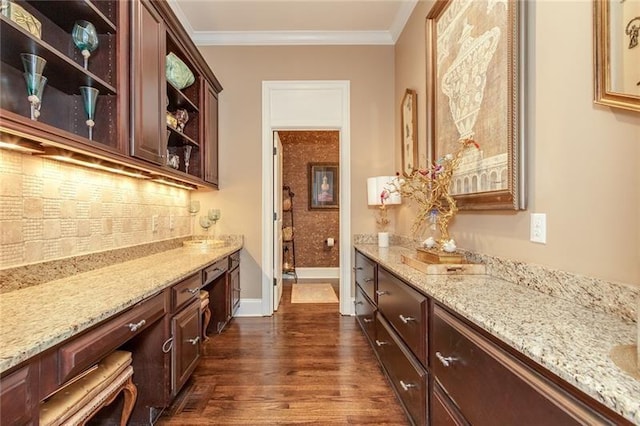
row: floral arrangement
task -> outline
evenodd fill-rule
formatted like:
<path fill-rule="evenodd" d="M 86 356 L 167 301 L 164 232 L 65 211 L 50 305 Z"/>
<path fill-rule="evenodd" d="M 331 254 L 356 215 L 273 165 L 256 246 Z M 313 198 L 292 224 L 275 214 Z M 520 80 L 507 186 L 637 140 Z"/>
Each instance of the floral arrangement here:
<path fill-rule="evenodd" d="M 473 147 L 479 150 L 479 146 L 473 139 L 461 139 L 459 147 L 454 153 L 443 156 L 426 169 L 418 169 L 405 179 L 398 179 L 395 185 L 395 190 L 399 191 L 401 195 L 414 201 L 418 206 L 418 213 L 414 222 L 412 230 L 414 235 L 420 235 L 428 224 L 436 224 L 441 236 L 437 242 L 440 251 L 452 252 L 456 250 L 455 243 L 450 237 L 448 230 L 449 223 L 458 211 L 455 200 L 449 192 L 453 174 L 465 150 Z M 428 248 L 436 247 L 436 241 L 431 237 L 424 242 Z"/>

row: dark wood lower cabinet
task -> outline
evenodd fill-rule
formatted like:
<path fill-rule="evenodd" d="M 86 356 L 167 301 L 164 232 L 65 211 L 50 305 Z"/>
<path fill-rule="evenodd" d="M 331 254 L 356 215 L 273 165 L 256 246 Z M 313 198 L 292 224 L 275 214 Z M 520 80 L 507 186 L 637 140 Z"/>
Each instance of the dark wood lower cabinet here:
<path fill-rule="evenodd" d="M 380 361 L 393 387 L 395 392 L 406 411 L 412 424 L 417 425 L 424 425 L 427 421 L 427 402 L 428 387 L 427 372 L 404 343 L 400 339 L 383 317 L 378 313 L 376 317 L 376 336 L 375 343 Z"/>
<path fill-rule="evenodd" d="M 172 358 L 172 396 L 176 396 L 195 368 L 200 357 L 200 349 L 201 321 L 200 300 L 196 299 L 172 319 L 172 335 L 173 339 Z"/>
<path fill-rule="evenodd" d="M 444 309 L 436 305 L 433 312 L 432 342 L 431 347 L 432 373 L 462 413 L 468 422 L 474 425 L 539 425 L 543 424 L 564 425 L 596 424 L 600 425 L 613 423 L 579 401 L 567 392 L 545 378 L 488 340 Z"/>
<path fill-rule="evenodd" d="M 355 287 L 355 316 L 379 360 L 411 423 L 418 425 L 454 426 L 475 425 L 518 425 L 631 425 L 629 421 L 578 390 L 491 335 L 438 303 L 356 250 Z M 375 282 L 367 281 L 368 277 L 375 277 Z M 366 296 L 370 293 L 375 294 L 375 299 Z"/>

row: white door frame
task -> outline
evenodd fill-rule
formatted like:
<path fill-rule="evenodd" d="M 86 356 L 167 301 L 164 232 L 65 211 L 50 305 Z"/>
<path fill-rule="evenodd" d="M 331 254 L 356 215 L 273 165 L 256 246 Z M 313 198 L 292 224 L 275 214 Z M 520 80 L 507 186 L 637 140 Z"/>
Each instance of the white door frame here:
<path fill-rule="evenodd" d="M 353 298 L 351 294 L 351 215 L 350 202 L 351 198 L 350 171 L 350 81 L 263 81 L 262 86 L 262 225 L 262 315 L 273 315 L 274 279 L 273 264 L 274 260 L 273 247 L 273 149 L 272 132 L 276 130 L 338 130 L 340 134 L 340 178 L 339 242 L 340 252 L 340 314 L 353 315 Z"/>

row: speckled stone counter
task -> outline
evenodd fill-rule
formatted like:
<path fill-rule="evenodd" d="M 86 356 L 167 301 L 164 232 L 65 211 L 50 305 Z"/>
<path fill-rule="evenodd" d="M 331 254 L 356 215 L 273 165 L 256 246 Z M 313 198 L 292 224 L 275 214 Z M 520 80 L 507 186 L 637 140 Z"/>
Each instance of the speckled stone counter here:
<path fill-rule="evenodd" d="M 142 300 L 159 292 L 188 276 L 242 248 L 242 237 L 228 241 L 228 245 L 206 251 L 195 248 L 182 247 L 101 268 L 0 295 L 0 372 L 7 370 L 137 303 Z"/>
<path fill-rule="evenodd" d="M 453 310 L 600 402 L 634 423 L 640 424 L 640 382 L 620 370 L 610 359 L 609 352 L 613 346 L 635 344 L 636 334 L 636 325 L 617 316 L 588 309 L 580 305 L 487 275 L 453 275 L 449 276 L 427 275 L 400 262 L 400 254 L 411 255 L 413 250 L 399 247 L 379 248 L 375 245 L 355 244 L 357 249 L 441 304 Z"/>

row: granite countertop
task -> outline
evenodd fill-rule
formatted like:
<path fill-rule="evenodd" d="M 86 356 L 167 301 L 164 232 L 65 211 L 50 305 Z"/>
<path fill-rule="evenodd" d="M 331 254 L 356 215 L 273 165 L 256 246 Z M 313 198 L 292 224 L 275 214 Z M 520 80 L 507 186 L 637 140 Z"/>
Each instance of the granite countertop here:
<path fill-rule="evenodd" d="M 242 239 L 218 248 L 210 249 L 206 251 L 196 248 L 182 247 L 101 268 L 69 277 L 2 294 L 0 300 L 0 372 L 5 371 L 108 318 L 178 282 L 188 276 L 242 248 Z"/>
<path fill-rule="evenodd" d="M 566 300 L 559 299 L 488 275 L 427 275 L 402 263 L 400 254 L 413 255 L 413 250 L 400 247 L 380 248 L 376 245 L 356 244 L 357 249 L 441 304 L 453 310 L 555 374 L 634 423 L 640 424 L 640 382 L 618 368 L 611 360 L 609 353 L 613 346 L 635 344 L 637 325 L 612 315 L 591 310 Z"/>

